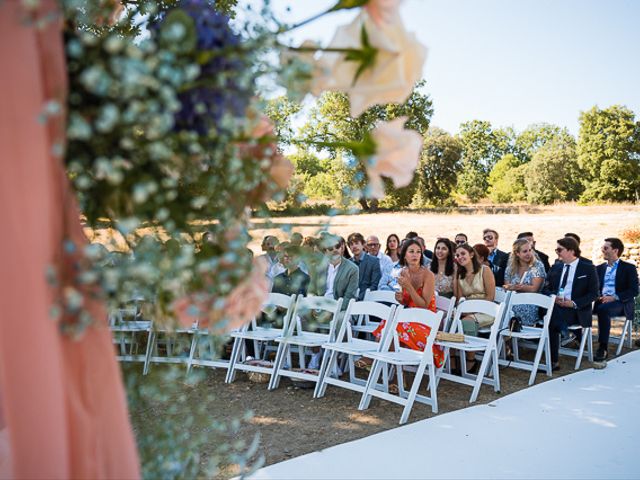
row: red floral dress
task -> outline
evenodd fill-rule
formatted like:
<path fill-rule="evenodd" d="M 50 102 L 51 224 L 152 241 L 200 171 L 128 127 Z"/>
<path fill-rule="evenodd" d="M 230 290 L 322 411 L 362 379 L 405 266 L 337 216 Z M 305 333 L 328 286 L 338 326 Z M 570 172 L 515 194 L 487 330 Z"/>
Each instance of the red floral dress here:
<path fill-rule="evenodd" d="M 426 340 L 430 332 L 430 328 L 424 324 L 411 322 L 403 322 L 398 324 L 396 329 L 399 335 L 400 342 L 404 347 L 419 351 L 423 351 L 426 344 Z M 440 347 L 434 344 L 433 349 L 434 363 L 436 368 L 440 368 L 444 363 L 444 350 Z M 423 308 L 416 306 L 408 292 L 403 289 L 402 303 L 405 307 L 412 308 Z M 382 320 L 380 324 L 372 334 L 380 341 L 381 333 L 385 324 L 385 320 Z M 433 296 L 426 309 L 436 312 L 436 305 L 435 296 Z M 418 288 L 417 294 L 422 297 L 422 288 Z"/>

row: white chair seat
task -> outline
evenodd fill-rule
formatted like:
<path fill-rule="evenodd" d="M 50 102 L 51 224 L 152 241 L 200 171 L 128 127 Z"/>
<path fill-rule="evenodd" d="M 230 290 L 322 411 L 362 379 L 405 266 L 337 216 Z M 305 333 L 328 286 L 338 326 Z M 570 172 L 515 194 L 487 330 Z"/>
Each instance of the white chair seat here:
<path fill-rule="evenodd" d="M 523 326 L 521 331 L 519 332 L 502 331 L 501 336 L 506 337 L 519 338 L 517 339 L 530 340 L 538 339 L 541 337 L 542 329 L 537 327 Z"/>
<path fill-rule="evenodd" d="M 423 352 L 414 350 L 404 349 L 404 348 L 398 351 L 372 352 L 367 354 L 367 357 L 375 360 L 379 360 L 395 365 L 414 365 L 420 362 L 424 354 Z"/>
<path fill-rule="evenodd" d="M 328 334 L 308 332 L 300 335 L 294 335 L 286 337 L 280 336 L 273 339 L 279 343 L 292 343 L 296 345 L 300 345 L 306 347 L 318 347 L 322 346 L 330 340 L 330 336 Z"/>
<path fill-rule="evenodd" d="M 268 329 L 259 327 L 257 330 L 252 330 L 235 332 L 230 335 L 234 338 L 241 338 L 250 340 L 263 341 L 273 341 L 277 339 L 277 338 L 281 338 L 283 333 L 281 329 Z"/>
<path fill-rule="evenodd" d="M 151 325 L 151 321 L 131 321 L 125 323 L 127 324 L 117 325 L 117 324 L 111 327 L 111 330 L 115 332 L 126 332 L 145 331 L 149 329 Z"/>
<path fill-rule="evenodd" d="M 346 342 L 332 342 L 323 344 L 323 348 L 327 350 L 333 350 L 348 354 L 356 355 L 361 353 L 375 351 L 378 345 L 368 340 L 354 338 L 350 341 Z"/>
<path fill-rule="evenodd" d="M 482 351 L 486 349 L 488 342 L 488 340 L 482 338 L 469 336 L 465 336 L 465 342 L 456 342 L 440 341 L 436 340 L 435 344 L 444 348 L 448 348 L 457 349 L 463 348 L 468 351 Z"/>

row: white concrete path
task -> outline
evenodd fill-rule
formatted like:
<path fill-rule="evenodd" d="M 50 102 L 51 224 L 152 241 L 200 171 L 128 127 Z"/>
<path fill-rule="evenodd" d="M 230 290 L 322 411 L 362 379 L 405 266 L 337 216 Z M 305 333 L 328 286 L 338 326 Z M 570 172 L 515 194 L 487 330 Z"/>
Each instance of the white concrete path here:
<path fill-rule="evenodd" d="M 471 478 L 640 479 L 640 350 L 609 361 L 607 368 L 600 370 L 590 369 L 546 382 L 504 397 L 490 404 L 471 407 L 435 417 L 266 467 L 256 472 L 252 479 L 364 479 Z M 441 397 L 441 404 L 446 403 L 446 398 Z M 402 409 L 396 407 L 399 418 Z"/>

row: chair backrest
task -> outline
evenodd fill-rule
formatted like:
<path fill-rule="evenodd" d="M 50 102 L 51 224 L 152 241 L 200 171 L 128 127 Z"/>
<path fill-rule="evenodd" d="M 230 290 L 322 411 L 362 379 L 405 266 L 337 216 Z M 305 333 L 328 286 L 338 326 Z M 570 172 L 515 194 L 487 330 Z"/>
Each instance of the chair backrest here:
<path fill-rule="evenodd" d="M 440 326 L 440 330 L 448 331 L 453 313 L 455 309 L 455 298 L 448 298 L 440 295 L 436 295 L 436 309 L 443 312 L 443 320 Z"/>
<path fill-rule="evenodd" d="M 359 318 L 363 316 L 372 316 L 386 321 L 385 327 L 383 331 L 382 339 L 388 330 L 387 326 L 392 320 L 395 314 L 396 309 L 396 305 L 389 306 L 373 301 L 364 300 L 362 301 L 355 301 L 353 298 L 349 303 L 335 341 L 351 341 L 353 337 L 352 326 L 358 322 Z"/>
<path fill-rule="evenodd" d="M 495 292 L 494 302 L 499 303 L 504 303 L 507 297 L 508 292 L 504 289 L 500 287 L 496 287 Z"/>
<path fill-rule="evenodd" d="M 382 351 L 388 351 L 392 344 L 396 352 L 407 348 L 401 346 L 400 340 L 397 330 L 398 323 L 417 323 L 425 325 L 431 329 L 426 340 L 423 352 L 427 352 L 428 362 L 433 362 L 432 349 L 440 323 L 443 317 L 443 311 L 434 312 L 421 308 L 398 308 L 386 336 L 383 340 Z"/>
<path fill-rule="evenodd" d="M 394 304 L 399 304 L 395 297 L 395 292 L 387 290 L 376 290 L 372 291 L 369 289 L 367 289 L 364 296 L 363 301 L 380 302 L 384 302 Z"/>
<path fill-rule="evenodd" d="M 465 300 L 459 303 L 455 311 L 455 315 L 448 331 L 451 333 L 463 333 L 461 318 L 464 314 L 469 314 L 480 313 L 488 315 L 498 320 L 497 315 L 499 306 L 503 305 L 503 303 L 496 303 L 486 300 L 472 299 L 470 300 Z"/>
<path fill-rule="evenodd" d="M 285 336 L 291 336 L 297 331 L 299 335 L 304 332 L 301 319 L 301 315 L 310 314 L 313 312 L 326 312 L 331 315 L 329 323 L 330 327 L 330 338 L 333 338 L 337 319 L 340 312 L 343 299 L 334 300 L 334 299 L 322 296 L 298 296 L 292 318 L 285 330 Z"/>
<path fill-rule="evenodd" d="M 285 309 L 285 312 L 283 320 L 283 329 L 285 329 L 293 311 L 297 296 L 295 295 L 288 295 L 277 293 L 269 293 L 267 298 L 263 303 L 261 307 L 261 313 L 268 315 L 272 314 L 277 308 Z M 257 327 L 257 317 L 254 317 L 251 322 L 251 328 L 255 330 Z M 243 327 L 245 331 L 249 328 L 248 324 Z"/>
<path fill-rule="evenodd" d="M 533 305 L 547 310 L 543 318 L 544 323 L 543 328 L 548 328 L 548 327 L 555 303 L 555 295 L 548 296 L 538 293 L 514 293 L 511 295 L 505 315 L 505 319 L 510 319 L 514 314 L 512 308 L 513 306 L 522 305 Z"/>

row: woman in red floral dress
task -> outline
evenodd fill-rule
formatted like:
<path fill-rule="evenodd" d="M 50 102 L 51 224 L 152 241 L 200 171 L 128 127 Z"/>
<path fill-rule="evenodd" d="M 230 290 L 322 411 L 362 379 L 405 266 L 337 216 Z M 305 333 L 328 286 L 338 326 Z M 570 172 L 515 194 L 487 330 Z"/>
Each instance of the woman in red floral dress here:
<path fill-rule="evenodd" d="M 398 279 L 398 283 L 402 290 L 396 293 L 396 300 L 407 308 L 424 308 L 436 312 L 435 291 L 435 276 L 430 270 L 422 265 L 422 247 L 417 240 L 405 240 L 399 259 L 400 264 L 404 266 Z M 424 350 L 427 338 L 430 332 L 430 328 L 422 323 L 405 322 L 397 324 L 397 330 L 401 344 L 405 347 L 416 350 Z M 444 362 L 444 352 L 440 347 L 433 345 L 434 364 L 438 369 Z M 379 340 L 385 322 L 383 321 L 373 333 Z"/>

